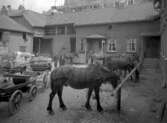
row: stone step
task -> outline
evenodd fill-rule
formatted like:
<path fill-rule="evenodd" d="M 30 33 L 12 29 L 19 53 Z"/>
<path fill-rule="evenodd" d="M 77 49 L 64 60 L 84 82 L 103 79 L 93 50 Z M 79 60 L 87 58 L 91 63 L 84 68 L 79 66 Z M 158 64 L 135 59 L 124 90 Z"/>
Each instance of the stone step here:
<path fill-rule="evenodd" d="M 159 64 L 157 64 L 143 64 L 143 66 L 155 66 Z"/>
<path fill-rule="evenodd" d="M 143 66 L 143 68 L 156 68 L 158 66 Z"/>
<path fill-rule="evenodd" d="M 157 69 L 149 68 L 145 68 L 141 71 L 153 71 Z"/>

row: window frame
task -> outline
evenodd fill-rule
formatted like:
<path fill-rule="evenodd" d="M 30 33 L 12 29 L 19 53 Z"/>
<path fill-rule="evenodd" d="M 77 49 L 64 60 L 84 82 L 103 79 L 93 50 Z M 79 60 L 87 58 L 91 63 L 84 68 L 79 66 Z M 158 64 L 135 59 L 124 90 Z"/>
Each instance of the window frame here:
<path fill-rule="evenodd" d="M 117 52 L 117 40 L 115 39 L 111 39 L 107 40 L 107 52 Z M 110 51 L 110 46 L 108 45 L 113 45 L 114 43 L 115 47 L 115 50 L 111 49 Z"/>
<path fill-rule="evenodd" d="M 45 35 L 56 35 L 57 31 L 57 30 L 55 26 L 52 27 L 48 26 L 50 27 L 46 27 L 45 30 Z"/>
<path fill-rule="evenodd" d="M 60 25 L 62 26 L 57 26 L 57 35 L 65 35 L 65 25 Z M 63 28 L 63 32 L 62 30 Z"/>
<path fill-rule="evenodd" d="M 22 37 L 24 40 L 25 41 L 27 41 L 27 33 L 25 32 L 23 32 Z"/>
<path fill-rule="evenodd" d="M 128 39 L 127 42 L 127 46 L 126 51 L 131 53 L 135 53 L 137 50 L 137 39 Z M 135 50 L 131 50 L 134 48 L 132 48 L 133 44 L 132 46 L 133 43 L 134 45 Z"/>
<path fill-rule="evenodd" d="M 0 42 L 2 42 L 3 32 L 0 31 Z"/>
<path fill-rule="evenodd" d="M 133 5 L 134 4 L 134 0 L 127 0 L 127 5 Z"/>

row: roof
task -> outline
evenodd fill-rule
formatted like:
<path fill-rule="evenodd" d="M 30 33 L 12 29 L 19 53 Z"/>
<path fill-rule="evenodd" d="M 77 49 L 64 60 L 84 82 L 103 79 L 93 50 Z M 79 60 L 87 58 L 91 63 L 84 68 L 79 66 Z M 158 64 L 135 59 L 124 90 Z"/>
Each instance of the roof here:
<path fill-rule="evenodd" d="M 68 24 L 75 23 L 77 13 L 56 13 L 53 15 L 48 16 L 47 20 L 47 24 L 45 25 L 55 25 Z"/>
<path fill-rule="evenodd" d="M 22 16 L 23 11 L 26 11 L 24 10 L 13 9 L 8 11 L 8 15 L 11 17 L 18 16 Z"/>
<path fill-rule="evenodd" d="M 46 15 L 35 12 L 33 11 L 27 10 L 23 12 L 23 14 L 25 18 L 30 24 L 31 26 L 36 27 L 44 27 L 46 24 L 46 19 L 47 19 Z"/>
<path fill-rule="evenodd" d="M 144 2 L 144 3 L 132 5 L 133 6 L 128 6 L 125 8 L 112 8 L 114 7 L 106 8 L 101 8 L 93 10 L 87 10 L 79 12 L 61 13 L 56 13 L 53 15 L 46 15 L 42 14 L 29 10 L 23 10 L 22 12 L 18 11 L 16 11 L 10 14 L 10 16 L 19 16 L 23 15 L 28 22 L 29 22 L 32 27 L 42 27 L 54 25 L 69 24 L 75 24 L 75 26 L 90 25 L 98 24 L 115 23 L 133 22 L 140 21 L 153 20 L 153 18 L 159 14 L 154 8 L 152 2 Z"/>
<path fill-rule="evenodd" d="M 31 33 L 31 31 L 30 31 L 23 26 L 19 24 L 7 16 L 3 15 L 0 15 L 0 29 L 4 30 L 15 31 L 22 32 L 26 32 Z"/>
<path fill-rule="evenodd" d="M 24 17 L 32 27 L 44 27 L 46 24 L 47 19 L 46 15 L 42 14 L 29 10 L 12 10 L 10 11 L 9 11 L 8 15 L 11 17 L 24 16 Z"/>
<path fill-rule="evenodd" d="M 93 11 L 90 11 L 80 12 L 79 16 L 76 19 L 75 25 L 85 25 L 96 24 L 113 23 L 119 23 L 135 21 L 151 20 L 152 17 L 158 15 L 159 13 L 154 9 L 153 4 L 152 2 L 145 2 L 147 3 L 137 5 L 129 6 L 125 8 L 120 9 L 116 8 L 107 8 L 97 9 Z"/>
<path fill-rule="evenodd" d="M 153 4 L 152 2 L 144 2 L 146 3 L 137 4 L 132 6 L 128 6 L 125 8 L 104 8 L 92 10 L 83 11 L 79 12 L 63 13 L 64 14 L 58 13 L 56 13 L 53 15 L 48 16 L 46 25 L 53 25 L 64 24 L 73 23 L 77 26 L 86 25 L 98 24 L 113 23 L 119 23 L 128 22 L 139 21 L 152 20 L 154 16 L 156 16 L 160 14 L 154 9 Z"/>

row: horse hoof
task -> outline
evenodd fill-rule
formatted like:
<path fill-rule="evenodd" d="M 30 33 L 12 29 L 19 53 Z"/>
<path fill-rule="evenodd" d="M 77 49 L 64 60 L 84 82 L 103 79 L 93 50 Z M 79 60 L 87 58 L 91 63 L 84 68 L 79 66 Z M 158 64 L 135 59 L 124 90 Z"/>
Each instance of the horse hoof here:
<path fill-rule="evenodd" d="M 66 106 L 60 106 L 60 107 L 63 111 L 67 110 Z"/>
<path fill-rule="evenodd" d="M 104 108 L 101 107 L 97 108 L 98 113 L 99 112 L 102 112 L 104 110 L 102 109 Z"/>
<path fill-rule="evenodd" d="M 54 115 L 55 114 L 53 110 L 48 110 L 48 112 L 50 115 Z"/>
<path fill-rule="evenodd" d="M 85 105 L 85 108 L 90 111 L 92 110 L 92 109 L 90 105 Z"/>

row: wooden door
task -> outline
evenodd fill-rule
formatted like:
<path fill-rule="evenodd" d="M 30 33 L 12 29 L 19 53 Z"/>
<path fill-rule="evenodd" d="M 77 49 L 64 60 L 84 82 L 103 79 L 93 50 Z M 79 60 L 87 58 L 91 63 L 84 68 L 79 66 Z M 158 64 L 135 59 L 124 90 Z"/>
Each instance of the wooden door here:
<path fill-rule="evenodd" d="M 145 48 L 146 46 L 145 51 L 145 57 L 150 58 L 159 58 L 160 54 L 160 39 L 156 37 L 151 37 L 153 38 L 149 38 L 149 39 L 145 41 Z"/>

